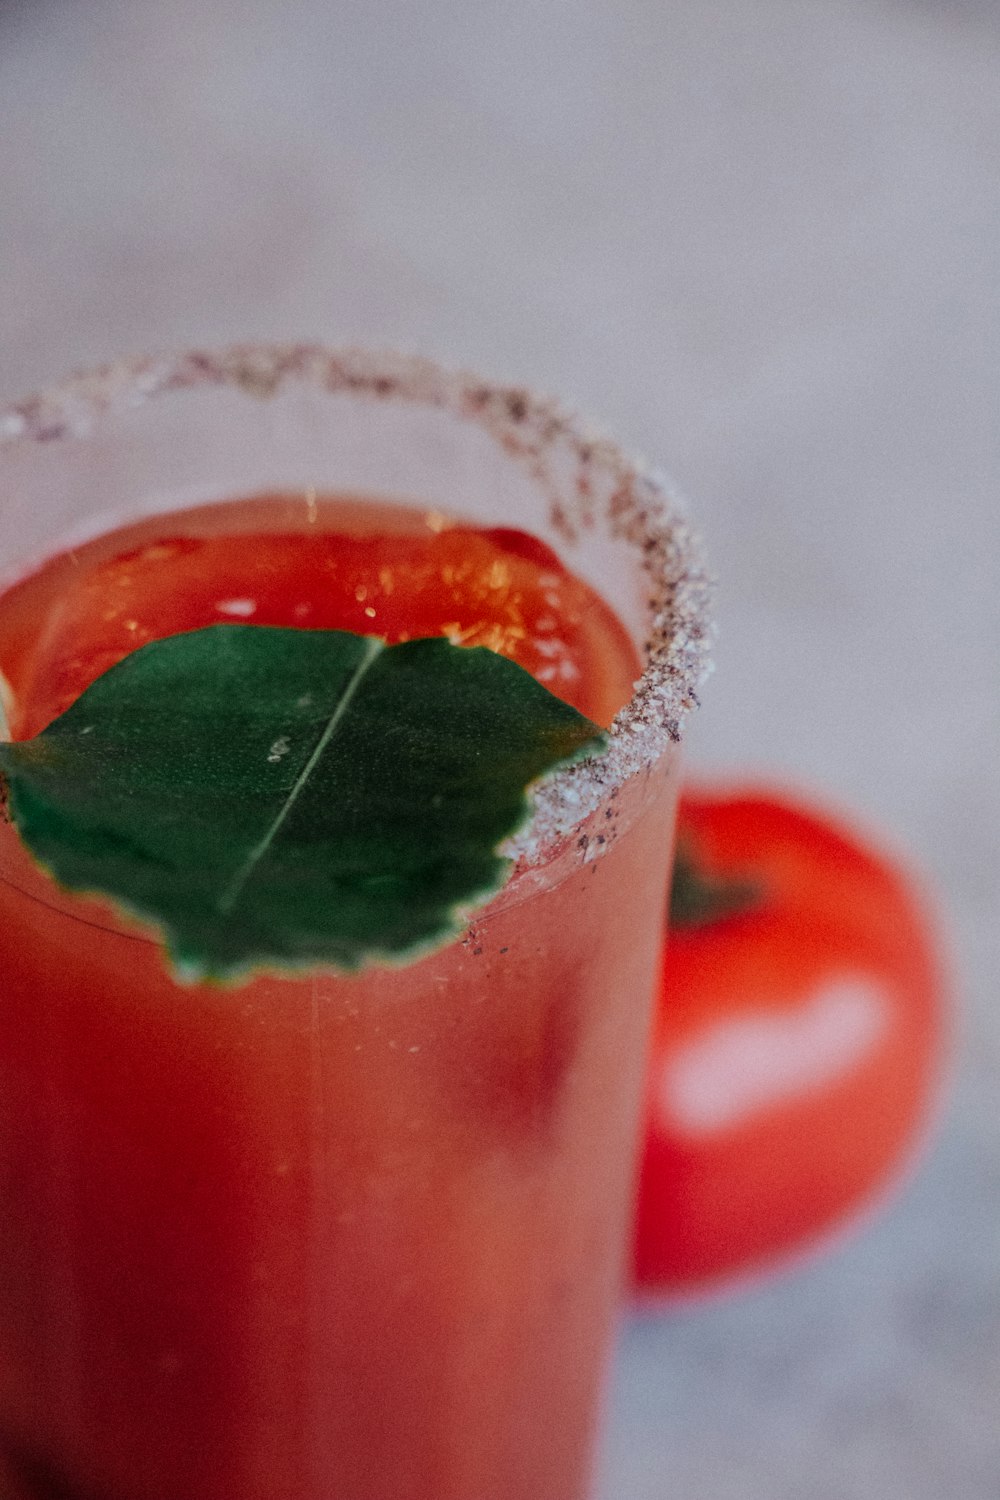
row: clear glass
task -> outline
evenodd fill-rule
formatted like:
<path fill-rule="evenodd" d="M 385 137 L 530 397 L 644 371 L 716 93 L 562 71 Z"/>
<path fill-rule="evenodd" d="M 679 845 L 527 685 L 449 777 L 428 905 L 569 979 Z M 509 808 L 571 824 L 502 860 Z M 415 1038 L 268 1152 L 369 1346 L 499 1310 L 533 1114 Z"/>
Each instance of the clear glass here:
<path fill-rule="evenodd" d="M 295 346 L 131 362 L 0 412 L 1 588 L 62 546 L 148 514 L 270 491 L 369 494 L 539 535 L 607 600 L 644 653 L 645 674 L 613 728 L 609 755 L 555 776 L 541 789 L 531 825 L 513 841 L 514 878 L 457 943 L 404 969 L 258 979 L 238 989 L 175 986 L 153 944 L 100 903 L 60 893 L 30 862 L 9 825 L 0 835 L 0 1490 L 35 1500 L 579 1500 L 588 1490 L 596 1418 L 627 1229 L 649 1006 L 669 869 L 680 725 L 705 668 L 706 585 L 696 549 L 660 482 L 548 402 L 409 359 Z"/>

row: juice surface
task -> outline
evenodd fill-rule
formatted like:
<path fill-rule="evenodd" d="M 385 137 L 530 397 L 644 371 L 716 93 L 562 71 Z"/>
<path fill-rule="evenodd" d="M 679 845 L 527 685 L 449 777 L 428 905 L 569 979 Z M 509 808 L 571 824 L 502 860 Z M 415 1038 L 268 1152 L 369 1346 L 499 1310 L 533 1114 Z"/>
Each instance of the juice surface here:
<path fill-rule="evenodd" d="M 671 757 L 594 812 L 566 869 L 478 916 L 464 939 L 408 967 L 178 988 L 150 940 L 113 924 L 97 902 L 48 901 L 40 876 L 30 894 L 3 876 L 14 864 L 15 831 L 0 825 L 0 1497 L 48 1500 L 583 1500 L 624 1241 L 652 982 L 666 886 L 676 771 Z M 502 649 L 599 722 L 609 723 L 638 670 L 632 645 L 606 605 L 523 533 L 477 531 L 387 507 L 276 497 L 151 519 L 62 553 L 0 597 L 0 658 L 12 731 L 30 736 L 127 650 L 154 636 L 232 619 L 370 630 L 392 639 L 437 632 Z"/>
<path fill-rule="evenodd" d="M 175 513 L 113 531 L 80 547 L 65 550 L 0 598 L 0 668 L 6 680 L 7 713 L 13 738 L 29 738 L 70 705 L 91 681 L 135 648 L 155 638 L 220 622 L 338 629 L 379 636 L 392 643 L 420 636 L 444 635 L 457 645 L 488 647 L 520 663 L 552 691 L 604 726 L 627 700 L 640 669 L 634 647 L 613 613 L 595 592 L 569 572 L 547 545 L 519 530 L 476 528 L 450 522 L 441 515 L 358 501 L 275 496 Z"/>

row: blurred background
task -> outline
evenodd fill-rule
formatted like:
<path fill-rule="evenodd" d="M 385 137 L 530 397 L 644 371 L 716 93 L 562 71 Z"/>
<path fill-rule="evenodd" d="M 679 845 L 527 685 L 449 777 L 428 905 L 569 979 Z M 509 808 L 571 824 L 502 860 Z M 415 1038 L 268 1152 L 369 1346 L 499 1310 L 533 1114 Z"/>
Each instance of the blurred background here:
<path fill-rule="evenodd" d="M 310 337 L 404 347 L 560 394 L 669 470 L 692 499 L 720 579 L 718 669 L 690 738 L 692 768 L 786 779 L 855 810 L 922 865 L 937 889 L 961 1004 L 956 1085 L 931 1155 L 886 1216 L 830 1257 L 727 1302 L 624 1321 L 599 1493 L 606 1500 L 994 1500 L 1000 1492 L 1000 808 L 1000 569 L 998 377 L 1000 342 L 1000 7 L 988 0 L 364 0 L 0 0 L 0 401 L 117 354 L 250 337 Z"/>

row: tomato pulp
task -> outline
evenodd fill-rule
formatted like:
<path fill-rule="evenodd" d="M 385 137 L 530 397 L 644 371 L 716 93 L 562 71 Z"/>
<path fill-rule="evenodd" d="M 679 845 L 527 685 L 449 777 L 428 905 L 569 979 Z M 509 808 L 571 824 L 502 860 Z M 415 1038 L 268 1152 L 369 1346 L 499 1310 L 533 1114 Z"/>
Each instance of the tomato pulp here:
<path fill-rule="evenodd" d="M 676 781 L 671 760 L 599 808 L 550 865 L 518 875 L 457 943 L 410 966 L 349 976 L 263 977 L 238 988 L 175 985 L 154 943 L 99 902 L 65 896 L 31 865 L 10 827 L 0 827 L 0 920 L 5 946 L 0 1003 L 0 1443 L 14 1483 L 39 1500 L 580 1500 L 586 1487 L 601 1368 L 618 1286 L 644 1050 Z M 542 544 L 521 533 L 480 531 L 381 504 L 274 496 L 150 519 L 61 553 L 0 596 L 0 666 L 11 733 L 31 736 L 116 659 L 146 639 L 223 620 L 368 630 L 394 640 L 430 632 L 504 651 L 593 718 L 608 723 L 638 673 L 633 646 L 609 609 Z"/>

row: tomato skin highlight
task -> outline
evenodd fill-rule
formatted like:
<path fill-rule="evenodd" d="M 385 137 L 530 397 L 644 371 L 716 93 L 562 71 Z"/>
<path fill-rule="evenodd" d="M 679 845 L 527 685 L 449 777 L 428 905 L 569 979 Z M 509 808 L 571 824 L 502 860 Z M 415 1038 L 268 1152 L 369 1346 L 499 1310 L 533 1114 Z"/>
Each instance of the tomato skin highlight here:
<path fill-rule="evenodd" d="M 640 1295 L 674 1300 L 722 1289 L 800 1256 L 856 1215 L 898 1178 L 924 1134 L 940 1090 L 946 1031 L 941 968 L 924 904 L 908 876 L 844 824 L 785 794 L 753 789 L 705 789 L 682 794 L 678 826 L 679 847 L 709 881 L 745 881 L 757 894 L 745 907 L 693 925 L 672 927 L 664 951 L 648 1085 L 648 1122 L 641 1167 L 634 1254 L 634 1287 Z"/>

